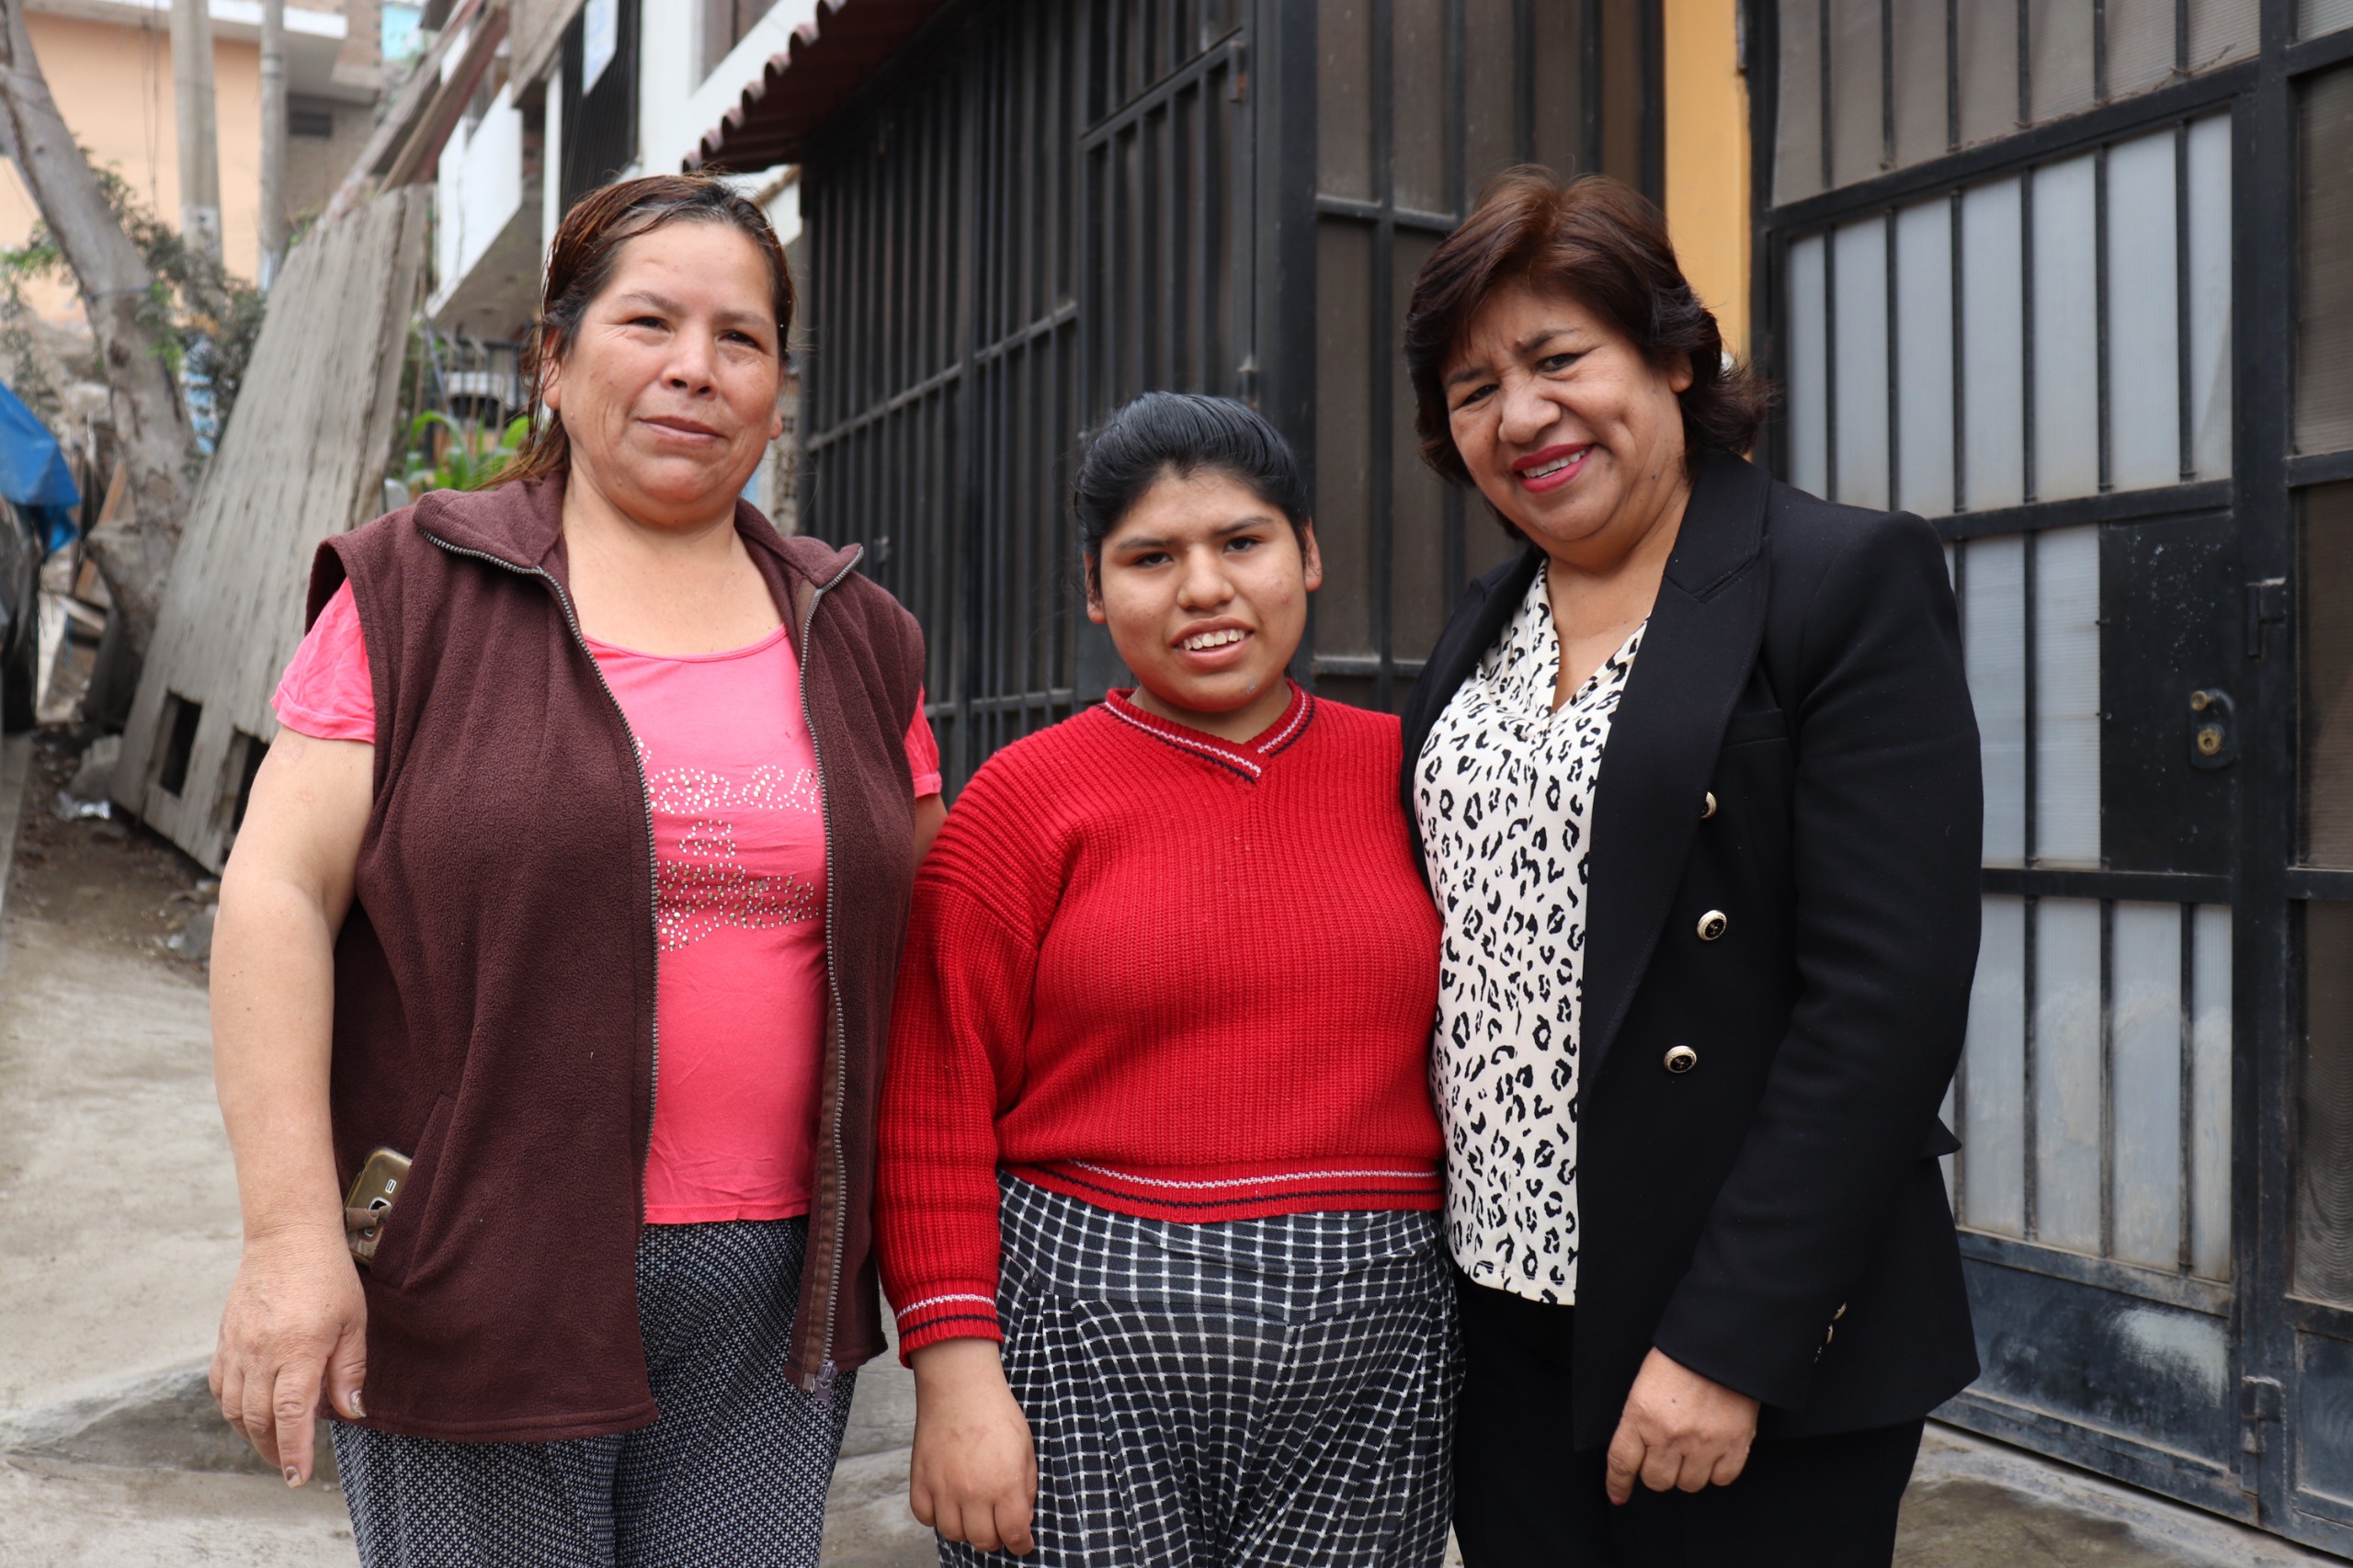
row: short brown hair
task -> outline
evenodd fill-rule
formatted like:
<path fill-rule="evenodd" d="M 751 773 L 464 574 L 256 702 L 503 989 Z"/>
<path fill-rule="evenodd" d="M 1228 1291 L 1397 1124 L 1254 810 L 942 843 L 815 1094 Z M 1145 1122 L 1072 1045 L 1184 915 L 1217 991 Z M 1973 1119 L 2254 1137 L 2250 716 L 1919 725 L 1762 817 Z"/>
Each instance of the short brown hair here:
<path fill-rule="evenodd" d="M 620 181 L 587 193 L 565 215 L 551 245 L 541 302 L 524 358 L 531 429 L 518 458 L 498 476 L 501 483 L 567 473 L 570 457 L 569 441 L 561 419 L 550 415 L 541 403 L 548 369 L 570 356 L 587 309 L 610 280 L 621 249 L 629 241 L 677 222 L 725 223 L 750 237 L 768 266 L 779 357 L 787 351 L 796 299 L 785 253 L 764 212 L 723 181 L 703 175 L 657 175 Z"/>
<path fill-rule="evenodd" d="M 1679 394 L 1688 465 L 1692 472 L 1709 451 L 1745 452 L 1754 441 L 1769 405 L 1769 390 L 1746 364 L 1728 363 L 1717 320 L 1691 290 L 1677 263 L 1658 209 L 1636 190 L 1609 176 L 1587 176 L 1564 183 L 1544 167 L 1526 165 L 1506 171 L 1487 186 L 1472 215 L 1431 253 L 1418 274 L 1406 317 L 1403 347 L 1416 401 L 1415 427 L 1425 461 L 1448 480 L 1466 485 L 1472 482 L 1451 436 L 1441 371 L 1475 313 L 1497 287 L 1521 281 L 1572 295 L 1628 338 L 1654 368 L 1688 355 L 1694 381 Z"/>

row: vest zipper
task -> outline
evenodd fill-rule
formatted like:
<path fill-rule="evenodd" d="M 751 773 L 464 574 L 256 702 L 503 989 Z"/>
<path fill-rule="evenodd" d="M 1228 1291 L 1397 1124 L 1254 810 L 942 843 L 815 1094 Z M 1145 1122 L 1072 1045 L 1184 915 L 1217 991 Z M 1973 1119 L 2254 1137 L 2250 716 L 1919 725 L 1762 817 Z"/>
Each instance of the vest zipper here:
<path fill-rule="evenodd" d="M 826 593 L 851 574 L 861 552 L 857 553 L 829 580 L 815 586 L 804 616 L 798 654 L 801 704 L 819 777 L 821 820 L 825 844 L 826 977 L 835 1040 L 834 1104 L 830 1135 L 836 1178 L 836 1210 L 847 1201 L 847 1170 L 842 1134 L 846 1096 L 847 1032 L 835 959 L 835 840 L 830 820 L 830 787 L 809 695 L 812 632 L 817 609 Z M 846 1229 L 842 1214 L 823 1215 L 819 1215 L 829 1226 L 830 1271 L 821 1307 L 824 1318 L 813 1393 L 819 1402 L 830 1403 L 837 1373 L 834 1352 Z"/>
<path fill-rule="evenodd" d="M 655 957 L 650 1031 L 651 1046 L 646 1150 L 640 1162 L 635 1221 L 642 1229 L 645 1195 L 645 1170 L 650 1159 L 654 1110 L 658 1097 L 660 1040 L 658 1003 L 660 936 L 659 925 L 658 845 L 650 792 L 632 731 L 582 631 L 562 585 L 541 566 L 524 567 L 491 553 L 458 547 L 420 528 L 426 540 L 451 554 L 487 562 L 517 575 L 542 579 L 553 596 L 577 646 L 581 650 L 630 742 L 629 752 L 640 787 L 649 856 L 648 910 Z"/>

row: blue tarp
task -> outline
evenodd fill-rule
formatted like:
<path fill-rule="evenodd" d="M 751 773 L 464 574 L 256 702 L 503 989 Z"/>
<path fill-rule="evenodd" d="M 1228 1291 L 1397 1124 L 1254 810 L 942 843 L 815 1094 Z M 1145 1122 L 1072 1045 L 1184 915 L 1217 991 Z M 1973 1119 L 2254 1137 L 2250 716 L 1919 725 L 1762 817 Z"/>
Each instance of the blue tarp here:
<path fill-rule="evenodd" d="M 76 530 L 74 513 L 82 498 L 64 457 L 54 437 L 5 384 L 0 384 L 0 496 L 30 513 L 46 550 L 53 551 L 73 538 Z"/>

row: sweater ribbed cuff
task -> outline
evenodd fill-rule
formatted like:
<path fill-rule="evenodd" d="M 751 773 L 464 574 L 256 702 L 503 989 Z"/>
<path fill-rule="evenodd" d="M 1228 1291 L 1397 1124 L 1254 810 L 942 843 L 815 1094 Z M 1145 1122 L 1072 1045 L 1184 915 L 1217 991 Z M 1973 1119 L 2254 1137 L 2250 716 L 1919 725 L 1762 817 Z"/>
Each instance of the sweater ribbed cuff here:
<path fill-rule="evenodd" d="M 915 1351 L 935 1343 L 960 1337 L 980 1338 L 1001 1343 L 1004 1337 L 993 1297 L 974 1291 L 944 1291 L 923 1297 L 896 1312 L 900 1358 L 904 1364 Z"/>

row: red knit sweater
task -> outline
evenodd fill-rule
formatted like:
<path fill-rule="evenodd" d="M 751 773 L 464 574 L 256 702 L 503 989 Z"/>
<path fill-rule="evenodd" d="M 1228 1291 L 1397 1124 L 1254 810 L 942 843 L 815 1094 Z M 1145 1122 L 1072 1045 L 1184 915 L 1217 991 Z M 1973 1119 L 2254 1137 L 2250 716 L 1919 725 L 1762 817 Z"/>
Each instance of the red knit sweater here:
<path fill-rule="evenodd" d="M 952 1336 L 998 1337 L 999 1170 L 1120 1212 L 1191 1222 L 1323 1210 L 1438 1209 L 1442 1144 L 1427 1082 L 1441 928 L 1414 859 L 1395 788 L 1402 743 L 1396 719 L 1315 699 L 1295 689 L 1290 707 L 1266 733 L 1238 746 L 1148 715 L 1120 696 L 996 754 L 964 790 L 919 875 L 895 1011 L 881 1131 L 877 1224 L 882 1279 L 899 1315 L 902 1353 Z"/>

